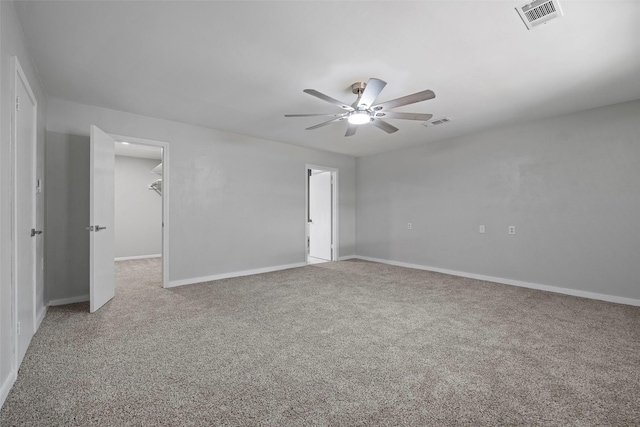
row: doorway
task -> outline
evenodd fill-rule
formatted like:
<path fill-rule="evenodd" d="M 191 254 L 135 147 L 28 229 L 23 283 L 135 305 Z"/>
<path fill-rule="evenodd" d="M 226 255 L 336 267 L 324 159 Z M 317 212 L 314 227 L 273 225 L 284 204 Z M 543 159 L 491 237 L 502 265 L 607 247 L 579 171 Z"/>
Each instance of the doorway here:
<path fill-rule="evenodd" d="M 158 258 L 162 279 L 161 287 L 167 287 L 169 279 L 168 272 L 168 255 L 169 157 L 169 143 L 111 134 L 115 141 L 115 153 L 116 157 L 114 175 L 116 181 L 115 192 L 115 236 L 114 261 L 152 259 Z"/>
<path fill-rule="evenodd" d="M 338 260 L 337 247 L 337 202 L 338 198 L 337 189 L 338 169 L 312 165 L 306 165 L 306 174 L 307 203 L 306 210 L 306 264 L 315 264 Z"/>
<path fill-rule="evenodd" d="M 114 173 L 114 246 L 115 275 L 114 286 L 117 293 L 126 297 L 132 293 L 143 292 L 162 286 L 162 213 L 163 185 L 163 147 L 137 144 L 132 142 L 116 140 L 114 144 L 115 150 Z M 133 280 L 137 277 L 144 277 L 144 280 Z"/>
<path fill-rule="evenodd" d="M 151 147 L 160 147 L 161 151 L 160 159 L 162 166 L 154 159 L 154 167 L 148 172 L 161 176 L 149 184 L 143 183 L 145 191 L 153 191 L 162 198 L 160 223 L 161 231 L 161 278 L 162 287 L 168 287 L 168 227 L 169 151 L 167 143 L 116 135 L 110 135 L 91 124 L 90 131 L 90 223 L 86 230 L 90 231 L 89 278 L 89 289 L 90 313 L 95 312 L 115 296 L 115 184 L 115 159 L 117 146 L 139 145 L 138 151 Z"/>
<path fill-rule="evenodd" d="M 114 182 L 114 253 L 115 261 L 123 261 L 140 259 L 161 258 L 162 254 L 162 148 L 131 143 L 127 141 L 115 141 Z"/>

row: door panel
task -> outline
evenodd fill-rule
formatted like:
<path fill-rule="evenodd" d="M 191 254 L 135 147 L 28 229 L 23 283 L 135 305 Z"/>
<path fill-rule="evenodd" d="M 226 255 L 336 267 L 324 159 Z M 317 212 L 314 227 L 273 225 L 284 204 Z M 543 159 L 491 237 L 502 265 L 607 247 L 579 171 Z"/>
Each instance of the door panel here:
<path fill-rule="evenodd" d="M 95 126 L 91 126 L 90 137 L 90 257 L 90 312 L 93 313 L 115 296 L 114 270 L 114 181 L 115 141 L 107 134 Z"/>
<path fill-rule="evenodd" d="M 332 259 L 332 193 L 331 172 L 322 172 L 320 173 L 312 173 L 309 177 L 309 217 L 310 221 L 309 226 L 309 256 L 329 261 Z"/>
<path fill-rule="evenodd" d="M 35 251 L 38 234 L 32 236 L 31 230 L 36 226 L 35 207 L 35 172 L 36 104 L 22 72 L 16 72 L 16 77 L 15 140 L 16 169 L 15 194 L 15 279 L 16 286 L 18 334 L 17 339 L 17 362 L 19 366 L 23 359 L 35 330 L 35 281 L 36 255 Z"/>

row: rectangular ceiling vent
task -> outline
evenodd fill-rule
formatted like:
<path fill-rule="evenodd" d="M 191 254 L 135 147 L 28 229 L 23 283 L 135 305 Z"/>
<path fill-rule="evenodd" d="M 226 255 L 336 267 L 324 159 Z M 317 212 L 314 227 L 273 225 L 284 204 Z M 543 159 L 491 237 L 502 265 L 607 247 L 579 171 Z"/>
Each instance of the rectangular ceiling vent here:
<path fill-rule="evenodd" d="M 439 119 L 428 121 L 429 122 L 424 122 L 423 125 L 427 127 L 430 127 L 442 124 L 447 123 L 451 121 L 451 119 L 447 117 L 444 117 Z"/>
<path fill-rule="evenodd" d="M 527 28 L 530 30 L 537 26 L 545 23 L 552 19 L 563 16 L 563 12 L 558 0 L 537 0 L 515 8 L 517 11 Z"/>

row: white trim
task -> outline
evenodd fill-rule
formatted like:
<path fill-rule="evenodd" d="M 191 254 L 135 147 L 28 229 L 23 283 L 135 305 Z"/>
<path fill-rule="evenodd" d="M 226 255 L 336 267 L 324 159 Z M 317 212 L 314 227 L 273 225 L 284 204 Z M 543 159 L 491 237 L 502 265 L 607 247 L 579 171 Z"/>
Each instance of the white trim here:
<path fill-rule="evenodd" d="M 163 166 L 162 183 L 162 222 L 163 226 L 162 231 L 162 280 L 164 288 L 170 287 L 169 276 L 169 250 L 170 246 L 169 241 L 169 220 L 170 216 L 169 212 L 170 188 L 170 146 L 169 142 L 145 139 L 134 137 L 111 134 L 114 139 L 121 141 L 125 141 L 136 144 L 158 147 L 162 147 L 162 162 Z"/>
<path fill-rule="evenodd" d="M 12 369 L 12 360 L 7 361 L 0 355 L 0 370 L 3 370 L 5 363 L 10 369 L 9 373 L 0 387 L 0 409 L 1 409 L 12 386 L 15 379 L 11 380 L 14 376 Z M 8 309 L 10 320 L 8 341 L 6 344 L 10 344 L 12 337 L 12 316 L 13 312 L 12 301 L 12 278 L 10 275 L 9 280 L 9 300 Z M 7 301 L 0 301 L 0 319 L 4 319 L 4 309 L 3 305 Z M 2 182 L 2 176 L 0 176 L 0 194 L 4 199 L 6 196 Z M 0 120 L 0 135 L 2 135 L 2 130 L 4 129 L 4 125 Z M 3 270 L 0 264 L 0 284 L 3 279 L 2 272 Z M 0 81 L 2 81 L 2 71 L 0 66 Z M 12 259 L 10 259 L 10 263 L 9 270 L 11 270 Z M 1 25 L 0 26 L 0 34 L 2 34 Z M 3 330 L 5 326 L 0 324 Z M 8 195 L 11 197 L 10 190 Z M 5 345 L 4 340 L 1 344 Z M 11 152 L 9 158 L 11 160 Z"/>
<path fill-rule="evenodd" d="M 76 303 L 90 301 L 90 297 L 87 293 L 87 295 L 76 296 L 76 297 L 63 298 L 49 301 L 49 306 L 57 306 Z"/>
<path fill-rule="evenodd" d="M 0 409 L 4 404 L 7 397 L 17 378 L 16 372 L 15 370 L 11 370 L 8 375 L 4 382 L 0 388 Z"/>
<path fill-rule="evenodd" d="M 18 61 L 16 57 L 12 57 L 13 69 L 11 75 L 11 106 L 10 139 L 11 197 L 11 280 L 10 286 L 11 292 L 11 340 L 13 344 L 11 362 L 12 379 L 11 384 L 15 381 L 15 374 L 19 368 L 17 360 L 18 337 L 17 328 L 18 322 L 17 315 L 18 305 L 16 275 L 17 241 L 16 237 L 17 217 L 17 204 L 16 177 L 17 173 L 16 168 L 17 164 L 16 145 L 15 112 L 15 107 L 14 103 L 17 95 L 17 88 L 16 69 Z"/>
<path fill-rule="evenodd" d="M 338 257 L 338 261 L 344 261 L 353 259 L 357 259 L 359 258 L 355 255 L 351 255 L 347 256 L 343 256 L 339 258 Z"/>
<path fill-rule="evenodd" d="M 239 277 L 277 271 L 308 266 L 305 261 L 301 263 L 298 263 L 276 266 L 247 270 L 225 273 L 202 277 L 171 281 L 167 287 L 174 287 L 219 280 L 229 278 Z"/>
<path fill-rule="evenodd" d="M 39 313 L 38 313 L 36 321 L 35 330 L 36 331 L 38 330 L 47 313 L 48 309 L 48 305 L 45 305 Z"/>
<path fill-rule="evenodd" d="M 309 179 L 308 170 L 320 170 L 330 172 L 332 176 L 332 221 L 333 225 L 332 230 L 332 238 L 333 244 L 332 257 L 331 261 L 339 260 L 339 180 L 339 170 L 340 169 L 310 164 L 305 164 L 305 217 L 304 221 L 305 225 L 304 256 L 306 264 L 309 264 L 308 255 L 308 242 L 310 231 L 308 221 L 309 215 L 308 211 L 309 205 L 309 196 L 308 192 L 309 188 Z"/>
<path fill-rule="evenodd" d="M 121 261 L 132 260 L 145 259 L 158 258 L 162 257 L 162 254 L 153 254 L 151 255 L 142 255 L 136 256 L 120 257 L 116 257 L 115 256 L 114 261 Z"/>
<path fill-rule="evenodd" d="M 640 306 L 640 300 L 636 299 L 615 296 L 554 286 L 497 277 L 477 274 L 433 267 L 376 258 L 361 256 L 355 256 L 354 258 L 391 265 L 430 271 L 468 278 L 527 288 L 563 294 L 591 299 L 604 301 L 635 306 Z"/>

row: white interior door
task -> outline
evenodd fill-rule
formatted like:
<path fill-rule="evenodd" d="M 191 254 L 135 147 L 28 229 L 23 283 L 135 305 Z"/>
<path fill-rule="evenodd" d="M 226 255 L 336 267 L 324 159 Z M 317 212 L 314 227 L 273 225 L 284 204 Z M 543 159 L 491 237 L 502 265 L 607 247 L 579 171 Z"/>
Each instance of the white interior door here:
<path fill-rule="evenodd" d="M 309 177 L 309 256 L 315 258 L 329 261 L 332 260 L 332 175 L 331 172 L 325 171 L 321 172 L 317 171 L 313 171 Z"/>
<path fill-rule="evenodd" d="M 35 315 L 36 239 L 42 232 L 35 229 L 36 221 L 35 199 L 36 195 L 35 180 L 36 124 L 37 104 L 25 76 L 16 60 L 16 75 L 15 88 L 16 98 L 13 123 L 15 134 L 15 199 L 14 216 L 15 272 L 17 331 L 16 357 L 18 366 L 20 366 L 36 328 Z"/>
<path fill-rule="evenodd" d="M 114 271 L 114 164 L 115 158 L 114 139 L 92 124 L 90 132 L 90 224 L 89 228 L 90 236 L 90 312 L 93 313 L 115 296 Z"/>

